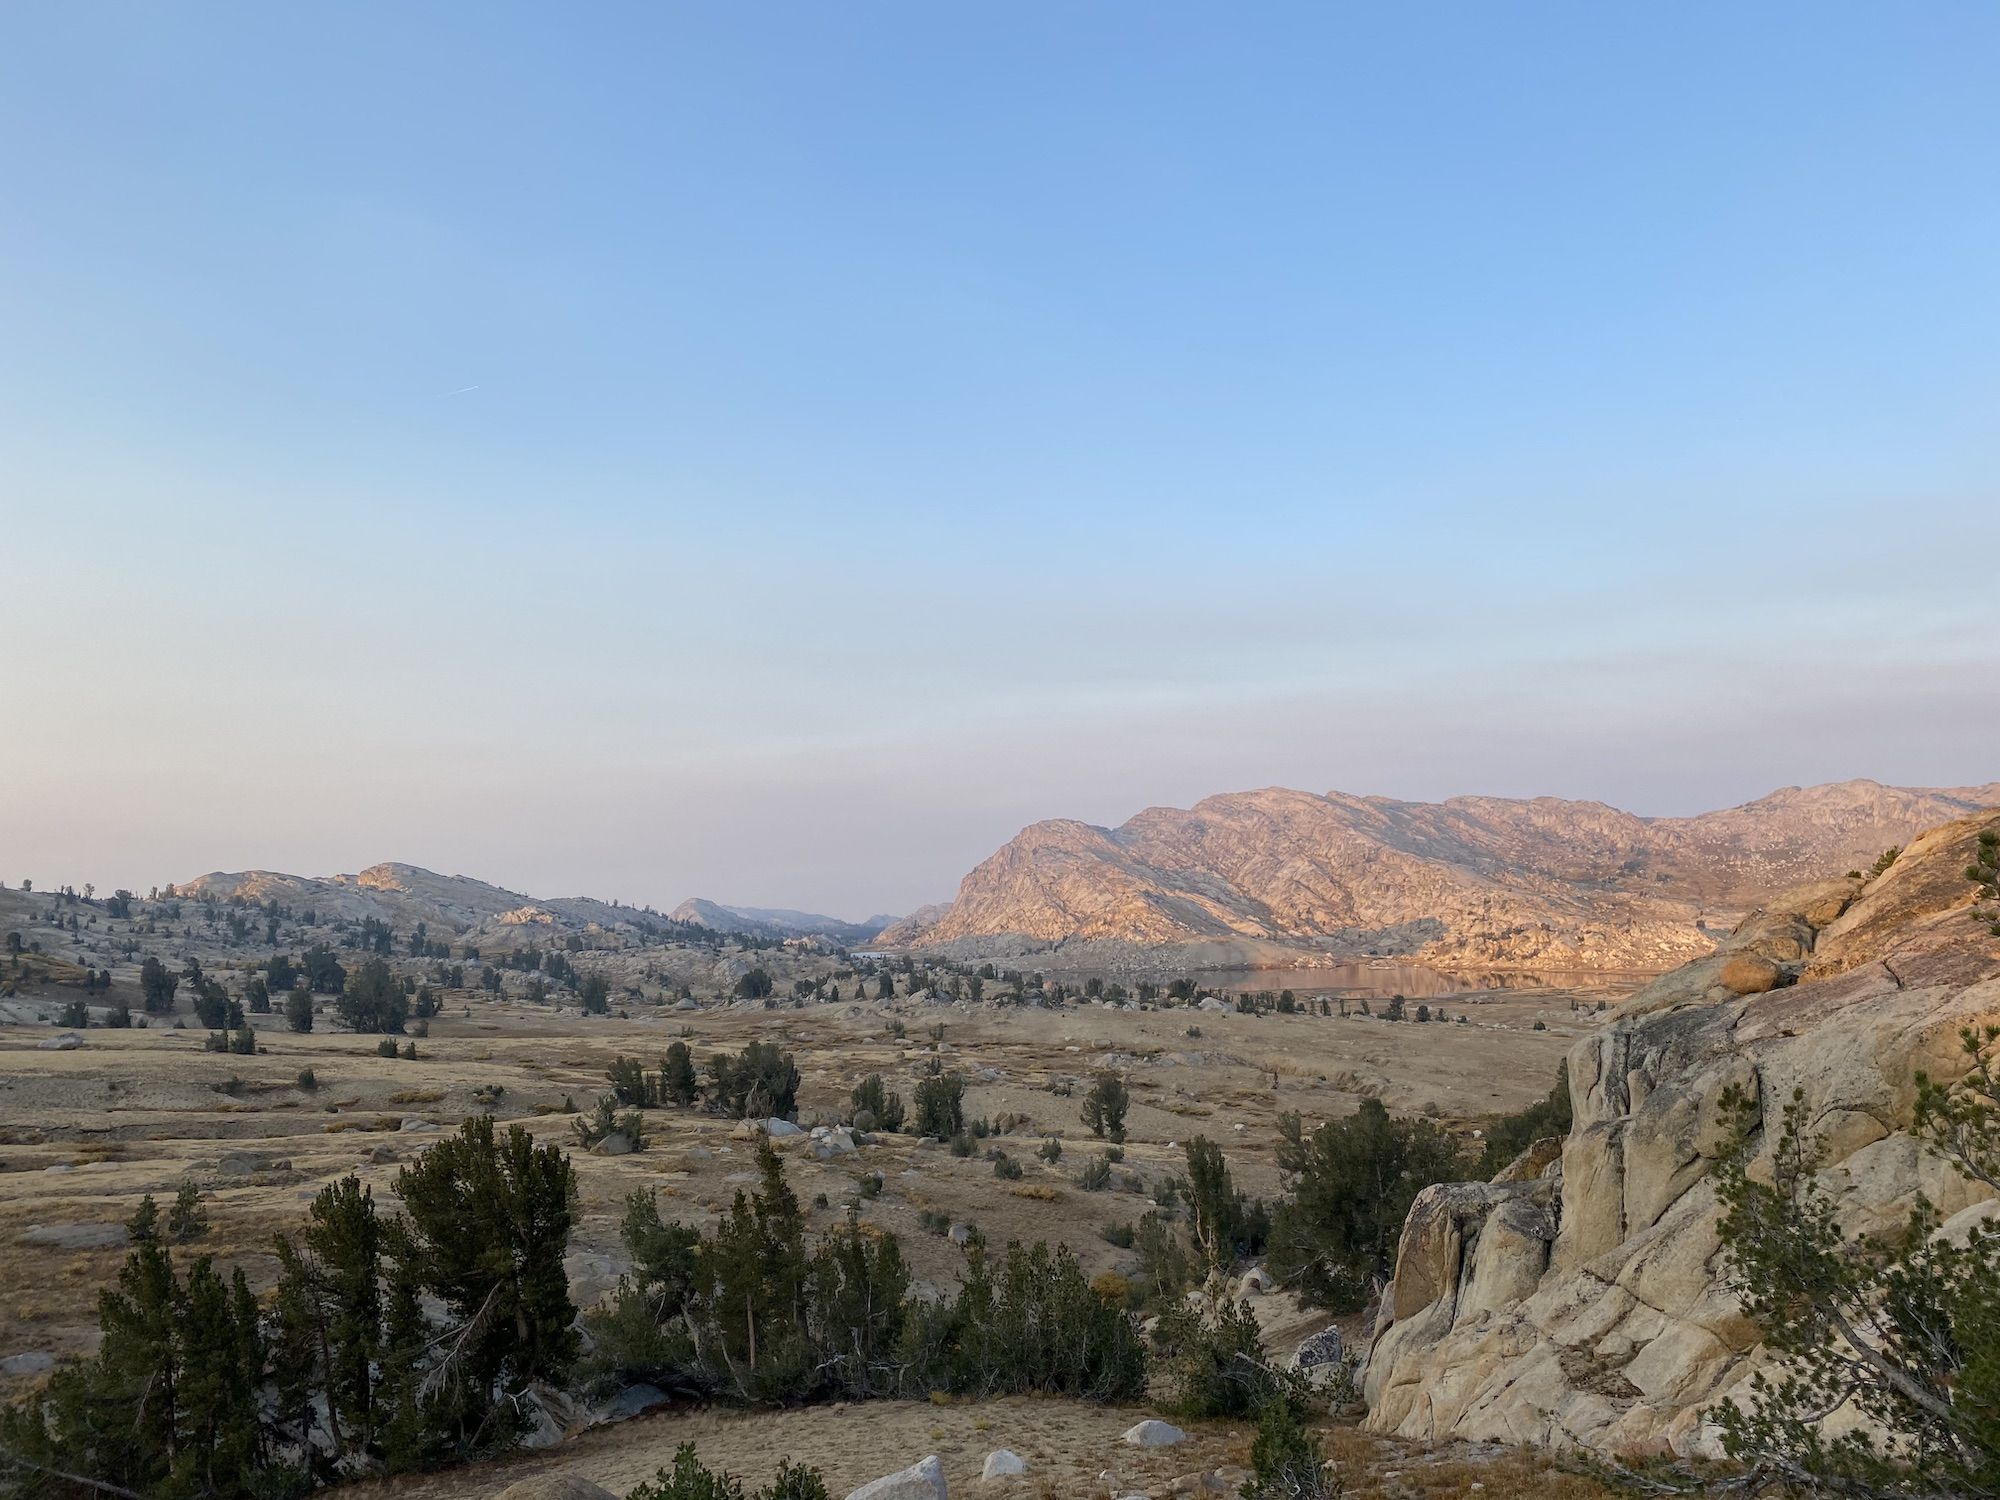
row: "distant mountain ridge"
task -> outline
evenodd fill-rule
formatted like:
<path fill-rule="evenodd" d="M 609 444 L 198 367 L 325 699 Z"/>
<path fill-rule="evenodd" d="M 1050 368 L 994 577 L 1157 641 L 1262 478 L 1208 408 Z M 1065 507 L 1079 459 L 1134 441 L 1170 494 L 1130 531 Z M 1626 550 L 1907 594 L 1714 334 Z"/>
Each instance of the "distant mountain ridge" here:
<path fill-rule="evenodd" d="M 817 937 L 839 946 L 871 939 L 894 919 L 884 916 L 860 924 L 798 911 L 727 907 L 695 898 L 669 914 L 586 897 L 537 898 L 464 876 L 447 876 L 413 865 L 390 862 L 368 867 L 357 874 L 306 877 L 261 870 L 209 873 L 172 887 L 177 895 L 193 900 L 275 902 L 297 910 L 312 907 L 322 920 L 376 918 L 405 934 L 423 921 L 434 938 L 456 937 L 475 946 L 507 949 L 546 944 L 552 935 L 593 932 L 647 936 L 669 935 L 676 924 L 694 924 L 711 930 L 771 939 Z"/>
<path fill-rule="evenodd" d="M 845 947 L 871 941 L 899 919 L 889 915 L 879 915 L 855 923 L 821 914 L 785 909 L 729 906 L 702 898 L 690 898 L 669 914 L 672 919 L 723 931 L 732 931 L 773 938 L 822 937 Z"/>
<path fill-rule="evenodd" d="M 1978 808 L 2000 805 L 2000 782 L 1961 788 L 1901 788 L 1856 780 L 1775 792 L 1742 806 L 1685 818 L 1647 818 L 1595 802 L 1462 796 L 1438 804 L 1274 788 L 1210 797 L 1188 809 L 1149 808 L 1113 830 L 1066 819 L 1032 824 L 963 878 L 956 899 L 936 915 L 921 913 L 881 933 L 881 946 L 946 948 L 961 953 L 1087 949 L 1095 945 L 1302 945 L 1324 952 L 1407 954 L 1451 968 L 1665 969 L 1708 951 L 1712 935 L 1770 890 L 1868 865 L 1885 849 Z"/>

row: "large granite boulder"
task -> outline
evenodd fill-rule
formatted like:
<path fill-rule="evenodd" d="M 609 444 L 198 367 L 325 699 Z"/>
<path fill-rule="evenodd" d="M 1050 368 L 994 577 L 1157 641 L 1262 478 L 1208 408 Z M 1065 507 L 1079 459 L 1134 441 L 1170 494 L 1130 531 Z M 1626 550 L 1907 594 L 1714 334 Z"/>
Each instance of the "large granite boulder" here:
<path fill-rule="evenodd" d="M 1772 1360 L 1724 1280 L 1713 1167 L 1736 1125 L 1732 1105 L 1742 1100 L 1762 1152 L 1761 1118 L 1800 1091 L 1825 1144 L 1845 1227 L 1857 1234 L 1897 1225 L 1921 1192 L 1955 1225 L 1985 1218 L 1997 1205 L 1907 1134 L 1917 1070 L 1945 1079 L 1964 1073 L 1957 1037 L 1962 1026 L 2000 1018 L 2000 946 L 1968 910 L 1973 889 L 1962 873 L 1980 830 L 2000 827 L 2000 814 L 1983 813 L 1918 838 L 1886 873 L 1869 882 L 1831 881 L 1785 893 L 1745 919 L 1715 953 L 1650 984 L 1569 1054 L 1573 1124 L 1557 1158 L 1486 1183 L 1438 1185 L 1418 1195 L 1403 1229 L 1398 1267 L 1361 1370 L 1372 1430 L 1427 1440 L 1462 1438 L 1535 1442 L 1619 1454 L 1716 1455 L 1712 1409 Z"/>

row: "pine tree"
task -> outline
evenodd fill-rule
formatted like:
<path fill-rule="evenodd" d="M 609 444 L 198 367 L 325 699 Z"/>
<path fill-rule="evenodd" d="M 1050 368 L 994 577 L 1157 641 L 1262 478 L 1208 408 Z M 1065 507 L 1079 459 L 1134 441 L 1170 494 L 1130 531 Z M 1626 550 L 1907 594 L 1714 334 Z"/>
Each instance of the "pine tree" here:
<path fill-rule="evenodd" d="M 677 1040 L 668 1047 L 662 1064 L 661 1089 L 664 1096 L 669 1102 L 682 1107 L 691 1106 L 696 1100 L 699 1090 L 699 1083 L 691 1051 L 686 1042 Z"/>

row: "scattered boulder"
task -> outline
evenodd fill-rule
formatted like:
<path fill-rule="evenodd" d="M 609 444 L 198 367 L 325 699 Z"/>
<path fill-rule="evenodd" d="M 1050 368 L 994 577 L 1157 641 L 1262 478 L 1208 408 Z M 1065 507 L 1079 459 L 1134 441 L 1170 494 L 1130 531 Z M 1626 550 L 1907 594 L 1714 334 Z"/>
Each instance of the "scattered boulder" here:
<path fill-rule="evenodd" d="M 1122 1441 L 1129 1445 L 1145 1448 L 1167 1447 L 1183 1442 L 1188 1434 L 1173 1424 L 1157 1419 L 1148 1419 L 1133 1426 L 1122 1435 Z"/>
<path fill-rule="evenodd" d="M 1247 1297 L 1266 1295 L 1275 1289 L 1276 1283 L 1269 1273 L 1261 1267 L 1252 1267 L 1239 1279 L 1236 1290 L 1236 1295 L 1239 1299 Z"/>
<path fill-rule="evenodd" d="M 27 1376 L 45 1373 L 55 1367 L 56 1359 L 52 1353 L 44 1351 L 30 1351 L 0 1358 L 0 1376 Z"/>
<path fill-rule="evenodd" d="M 1757 954 L 1743 953 L 1729 958 L 1723 965 L 1717 977 L 1718 983 L 1733 994 L 1740 995 L 1762 994 L 1778 987 L 1786 975 L 1784 969 L 1773 960 Z"/>
<path fill-rule="evenodd" d="M 39 1050 L 75 1050 L 85 1045 L 83 1039 L 74 1032 L 68 1032 L 56 1037 L 45 1039 L 37 1043 Z"/>
<path fill-rule="evenodd" d="M 907 1468 L 871 1481 L 849 1492 L 844 1500 L 948 1500 L 947 1484 L 939 1456 L 932 1455 Z"/>
<path fill-rule="evenodd" d="M 590 1153 L 594 1155 L 612 1157 L 630 1154 L 636 1149 L 636 1143 L 623 1131 L 613 1130 L 590 1148 Z"/>
<path fill-rule="evenodd" d="M 415 1117 L 406 1117 L 400 1123 L 398 1132 L 407 1133 L 413 1133 L 434 1131 L 438 1128 L 434 1123 Z"/>
<path fill-rule="evenodd" d="M 971 1235 L 971 1227 L 963 1222 L 951 1224 L 947 1234 L 948 1239 L 955 1245 L 962 1247 L 970 1241 Z"/>
<path fill-rule="evenodd" d="M 981 1476 L 982 1480 L 991 1480 L 1025 1474 L 1027 1470 L 1027 1463 L 1011 1450 L 999 1449 L 989 1454 L 983 1464 Z"/>
<path fill-rule="evenodd" d="M 765 1134 L 775 1138 L 784 1138 L 796 1136 L 804 1133 L 801 1126 L 791 1121 L 775 1117 L 764 1120 L 763 1127 Z"/>
<path fill-rule="evenodd" d="M 593 1409 L 590 1416 L 594 1423 L 607 1423 L 627 1420 L 666 1403 L 670 1399 L 667 1393 L 652 1384 L 639 1383 L 625 1388 Z"/>
<path fill-rule="evenodd" d="M 1340 1327 L 1330 1326 L 1300 1342 L 1295 1359 L 1300 1370 L 1308 1370 L 1340 1363 L 1344 1356 L 1344 1340 Z"/>

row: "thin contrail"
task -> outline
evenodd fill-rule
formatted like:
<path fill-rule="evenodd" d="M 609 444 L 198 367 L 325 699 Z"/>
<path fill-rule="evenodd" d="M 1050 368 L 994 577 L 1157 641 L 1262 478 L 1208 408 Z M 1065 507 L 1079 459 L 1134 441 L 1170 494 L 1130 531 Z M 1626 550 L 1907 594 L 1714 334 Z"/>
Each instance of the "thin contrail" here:
<path fill-rule="evenodd" d="M 478 385 L 472 385 L 460 389 L 445 393 L 446 397 L 454 396 L 476 390 L 480 388 Z"/>

